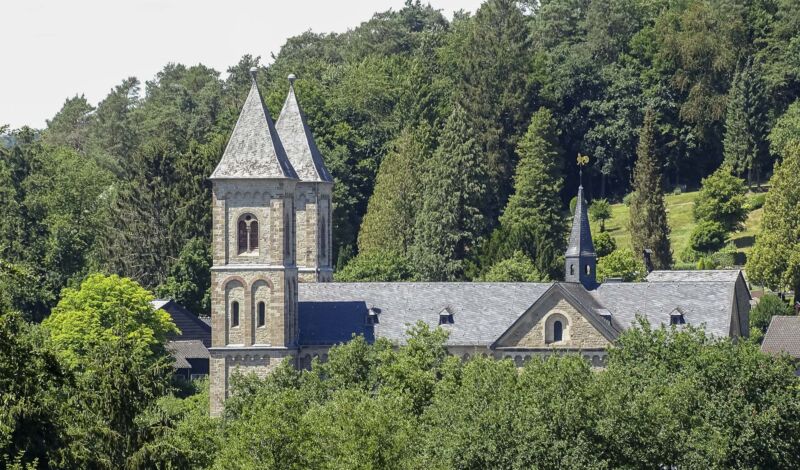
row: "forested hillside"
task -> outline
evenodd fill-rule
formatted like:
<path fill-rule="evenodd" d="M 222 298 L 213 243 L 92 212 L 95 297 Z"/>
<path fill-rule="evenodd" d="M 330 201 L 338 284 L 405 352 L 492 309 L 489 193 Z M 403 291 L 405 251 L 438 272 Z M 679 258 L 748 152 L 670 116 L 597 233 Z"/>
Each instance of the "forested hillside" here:
<path fill-rule="evenodd" d="M 210 215 L 210 174 L 220 157 L 248 87 L 248 69 L 255 65 L 272 114 L 276 117 L 288 88 L 286 75 L 296 73 L 298 94 L 327 165 L 335 178 L 334 243 L 338 279 L 398 279 L 447 280 L 492 278 L 496 265 L 516 259 L 529 264 L 526 280 L 558 277 L 569 203 L 578 186 L 577 152 L 591 156 L 582 178 L 588 198 L 620 198 L 629 192 L 645 110 L 653 115 L 652 152 L 667 191 L 678 185 L 696 186 L 725 161 L 732 172 L 754 184 L 765 181 L 798 119 L 799 110 L 779 121 L 800 94 L 800 7 L 796 0 L 700 0 L 676 2 L 645 0 L 553 0 L 538 2 L 488 1 L 473 15 L 456 14 L 452 21 L 420 2 L 409 2 L 401 10 L 384 12 L 344 33 L 306 33 L 289 39 L 273 59 L 245 56 L 224 73 L 201 65 L 168 64 L 150 81 L 123 77 L 100 103 L 88 103 L 82 96 L 70 97 L 43 130 L 6 130 L 0 168 L 0 258 L 20 274 L 0 279 L 12 304 L 36 320 L 47 316 L 62 289 L 96 270 L 128 276 L 161 295 L 174 297 L 199 312 L 208 309 Z"/>

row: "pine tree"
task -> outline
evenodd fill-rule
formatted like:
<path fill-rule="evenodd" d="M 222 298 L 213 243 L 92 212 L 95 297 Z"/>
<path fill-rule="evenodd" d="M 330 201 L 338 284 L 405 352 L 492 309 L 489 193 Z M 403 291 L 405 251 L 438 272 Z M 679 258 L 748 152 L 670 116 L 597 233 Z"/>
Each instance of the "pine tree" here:
<path fill-rule="evenodd" d="M 633 193 L 630 204 L 630 220 L 629 224 L 632 247 L 635 255 L 640 256 L 645 248 L 652 250 L 652 261 L 655 269 L 668 269 L 672 263 L 672 255 L 669 239 L 670 229 L 668 225 L 662 188 L 662 178 L 660 165 L 655 154 L 654 141 L 655 116 L 652 110 L 648 108 L 641 131 L 637 151 L 638 158 L 634 167 L 633 184 Z"/>
<path fill-rule="evenodd" d="M 431 152 L 430 129 L 424 125 L 414 129 L 405 128 L 392 144 L 391 149 L 381 163 L 376 179 L 375 189 L 369 201 L 368 209 L 359 232 L 358 245 L 360 253 L 393 252 L 406 255 L 413 242 L 415 219 L 419 205 L 420 179 L 420 170 Z"/>
<path fill-rule="evenodd" d="M 747 272 L 752 281 L 766 286 L 777 291 L 787 288 L 793 289 L 795 293 L 795 302 L 800 301 L 800 236 L 797 231 L 800 226 L 800 141 L 786 146 L 784 159 L 776 166 L 774 174 L 770 181 L 770 188 L 766 198 L 760 232 L 756 238 L 756 243 L 747 263 Z"/>
<path fill-rule="evenodd" d="M 747 175 L 748 184 L 758 183 L 761 169 L 769 164 L 768 121 L 768 111 L 765 87 L 760 77 L 758 67 L 749 60 L 747 64 L 735 77 L 730 92 L 725 125 L 724 148 L 724 159 L 736 175 L 741 176 Z"/>
<path fill-rule="evenodd" d="M 422 194 L 422 210 L 418 213 L 415 224 L 415 239 L 412 251 L 412 258 L 421 279 L 433 281 L 457 280 L 464 277 L 464 261 L 470 254 L 486 230 L 486 220 L 481 210 L 487 190 L 485 181 L 487 173 L 485 161 L 476 143 L 464 109 L 460 104 L 455 104 L 439 139 L 439 145 L 426 169 Z"/>
<path fill-rule="evenodd" d="M 533 260 L 538 271 L 552 277 L 558 276 L 560 267 L 559 257 L 564 251 L 566 228 L 561 214 L 562 204 L 560 197 L 563 185 L 562 151 L 558 144 L 559 132 L 552 114 L 548 109 L 542 108 L 533 115 L 527 131 L 516 148 L 519 159 L 514 176 L 514 193 L 510 198 L 500 219 L 501 225 L 498 229 L 503 235 L 496 236 L 494 242 L 503 245 L 496 248 L 494 263 L 520 250 Z"/>

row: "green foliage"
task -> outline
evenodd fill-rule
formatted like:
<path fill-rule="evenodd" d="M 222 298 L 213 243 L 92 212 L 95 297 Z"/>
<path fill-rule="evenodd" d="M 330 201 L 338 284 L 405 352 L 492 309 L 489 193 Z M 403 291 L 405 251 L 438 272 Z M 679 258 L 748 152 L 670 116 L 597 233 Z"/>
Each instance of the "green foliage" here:
<path fill-rule="evenodd" d="M 538 271 L 533 263 L 523 252 L 518 250 L 509 258 L 500 261 L 491 266 L 485 274 L 481 277 L 480 281 L 493 282 L 541 282 L 547 280 Z"/>
<path fill-rule="evenodd" d="M 789 145 L 800 140 L 800 99 L 791 104 L 782 116 L 776 121 L 769 134 L 770 148 L 772 154 L 779 157 L 784 157 L 788 149 Z"/>
<path fill-rule="evenodd" d="M 203 314 L 210 315 L 210 296 L 211 280 L 210 276 L 211 256 L 208 243 L 204 239 L 196 238 L 189 241 L 182 249 L 178 260 L 171 267 L 166 281 L 158 287 L 157 292 L 158 296 L 173 299 L 197 315 Z"/>
<path fill-rule="evenodd" d="M 800 144 L 793 144 L 787 148 L 784 160 L 778 164 L 770 182 L 770 187 L 763 210 L 761 231 L 756 238 L 756 242 L 752 252 L 748 259 L 746 269 L 752 281 L 764 285 L 775 291 L 789 287 L 795 291 L 796 296 L 800 296 L 800 240 L 797 235 L 797 229 L 800 225 Z"/>
<path fill-rule="evenodd" d="M 558 144 L 558 131 L 552 113 L 543 107 L 533 115 L 529 128 L 519 143 L 517 150 L 520 159 L 514 174 L 514 191 L 500 218 L 500 227 L 495 230 L 484 257 L 484 264 L 490 266 L 512 257 L 516 251 L 520 251 L 533 260 L 537 270 L 546 276 L 554 278 L 559 275 L 560 265 L 559 259 L 565 248 L 566 227 L 561 212 L 561 202 L 558 195 L 563 188 L 562 152 Z"/>
<path fill-rule="evenodd" d="M 695 227 L 690 237 L 690 246 L 693 251 L 704 253 L 710 253 L 718 250 L 725 245 L 725 240 L 727 232 L 720 222 L 704 220 L 698 223 Z"/>
<path fill-rule="evenodd" d="M 151 305 L 152 295 L 132 280 L 113 275 L 109 276 L 98 274 L 85 278 L 79 289 L 66 289 L 51 316 L 42 323 L 49 333 L 52 343 L 59 351 L 67 364 L 77 368 L 81 363 L 81 358 L 89 355 L 96 356 L 99 351 L 124 344 L 130 349 L 126 352 L 151 360 L 163 355 L 163 345 L 167 334 L 178 332 L 168 313 L 162 310 L 155 311 Z"/>
<path fill-rule="evenodd" d="M 593 244 L 598 258 L 601 258 L 611 253 L 617 249 L 616 241 L 609 233 L 604 231 L 593 235 Z"/>
<path fill-rule="evenodd" d="M 749 59 L 744 68 L 735 75 L 729 94 L 725 124 L 724 151 L 725 164 L 739 176 L 747 175 L 748 184 L 758 183 L 762 169 L 769 166 L 770 158 L 767 135 L 769 125 L 768 106 L 765 86 L 760 77 L 760 67 Z"/>
<path fill-rule="evenodd" d="M 633 253 L 642 253 L 644 249 L 650 249 L 653 253 L 651 258 L 655 269 L 668 269 L 672 263 L 672 253 L 669 241 L 670 228 L 667 222 L 662 184 L 661 166 L 657 160 L 654 147 L 655 117 L 652 109 L 648 109 L 640 135 L 637 151 L 638 158 L 634 170 L 634 187 L 635 195 L 631 197 L 629 226 L 631 234 Z"/>
<path fill-rule="evenodd" d="M 732 175 L 728 167 L 723 166 L 710 176 L 703 179 L 701 190 L 695 202 L 693 213 L 695 220 L 699 222 L 706 221 L 719 222 L 727 232 L 739 230 L 747 217 L 746 202 L 746 188 L 743 180 Z"/>
<path fill-rule="evenodd" d="M 603 282 L 609 278 L 619 278 L 626 282 L 642 281 L 646 275 L 646 271 L 642 260 L 635 256 L 631 249 L 618 249 L 607 255 L 599 259 L 597 263 L 597 278 L 599 282 Z"/>
<path fill-rule="evenodd" d="M 415 276 L 413 267 L 408 257 L 394 252 L 377 251 L 362 253 L 351 259 L 344 267 L 335 273 L 336 282 L 393 282 L 414 280 Z"/>
<path fill-rule="evenodd" d="M 749 197 L 746 204 L 745 209 L 749 211 L 756 210 L 762 208 L 766 200 L 766 193 L 756 193 Z"/>
<path fill-rule="evenodd" d="M 774 315 L 793 315 L 793 311 L 789 304 L 774 294 L 766 294 L 761 297 L 756 305 L 750 310 L 749 319 L 750 337 L 760 343 Z"/>
<path fill-rule="evenodd" d="M 600 225 L 600 231 L 603 232 L 605 231 L 605 221 L 611 218 L 611 212 L 610 205 L 607 199 L 602 199 L 594 200 L 589 207 L 589 214 L 592 220 L 599 221 Z"/>
<path fill-rule="evenodd" d="M 440 144 L 433 156 L 427 163 L 422 194 L 422 210 L 417 216 L 415 226 L 415 242 L 412 252 L 412 259 L 421 280 L 435 281 L 456 280 L 464 277 L 464 261 L 485 234 L 487 222 L 482 211 L 486 190 L 487 169 L 471 128 L 465 109 L 457 104 L 448 118 L 439 140 Z"/>

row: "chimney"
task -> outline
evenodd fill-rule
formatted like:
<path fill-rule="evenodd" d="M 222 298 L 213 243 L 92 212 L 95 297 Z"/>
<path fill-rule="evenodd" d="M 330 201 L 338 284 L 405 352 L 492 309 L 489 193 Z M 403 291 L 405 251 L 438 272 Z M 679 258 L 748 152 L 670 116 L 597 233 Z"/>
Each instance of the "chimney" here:
<path fill-rule="evenodd" d="M 652 250 L 650 249 L 645 248 L 644 250 L 643 248 L 643 258 L 644 264 L 646 271 L 648 274 L 654 270 L 652 262 Z"/>

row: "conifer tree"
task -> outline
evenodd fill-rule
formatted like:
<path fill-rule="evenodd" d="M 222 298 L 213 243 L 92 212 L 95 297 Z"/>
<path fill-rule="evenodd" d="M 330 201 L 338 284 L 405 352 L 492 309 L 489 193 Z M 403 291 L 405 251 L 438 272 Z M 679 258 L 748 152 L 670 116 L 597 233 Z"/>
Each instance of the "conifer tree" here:
<path fill-rule="evenodd" d="M 558 260 L 564 250 L 566 227 L 561 214 L 562 204 L 560 197 L 563 185 L 562 151 L 558 144 L 558 130 L 551 111 L 542 107 L 533 116 L 527 131 L 516 148 L 519 159 L 514 176 L 514 191 L 500 218 L 499 234 L 494 237 L 493 243 L 502 245 L 495 247 L 494 262 L 498 262 L 519 250 L 533 260 L 538 271 L 552 277 L 557 277 L 560 264 Z"/>
<path fill-rule="evenodd" d="M 668 269 L 672 263 L 672 255 L 669 239 L 670 229 L 668 225 L 663 194 L 661 168 L 655 153 L 654 140 L 655 117 L 652 109 L 647 109 L 641 130 L 637 150 L 638 158 L 634 167 L 633 182 L 633 193 L 630 204 L 630 220 L 629 224 L 632 247 L 635 255 L 640 257 L 644 249 L 652 250 L 652 261 L 655 269 Z"/>
<path fill-rule="evenodd" d="M 423 125 L 416 128 L 405 128 L 393 142 L 390 150 L 381 163 L 376 179 L 375 189 L 369 201 L 368 209 L 361 226 L 358 239 L 359 253 L 393 252 L 406 255 L 413 242 L 415 220 L 419 202 L 421 168 L 431 152 L 430 133 L 428 126 Z"/>
<path fill-rule="evenodd" d="M 486 164 L 470 128 L 464 108 L 456 102 L 439 139 L 439 145 L 426 168 L 422 195 L 422 210 L 418 213 L 415 224 L 415 239 L 412 251 L 412 258 L 422 280 L 441 281 L 462 279 L 464 275 L 464 261 L 485 232 L 486 220 L 481 210 L 486 192 Z"/>
<path fill-rule="evenodd" d="M 749 60 L 747 65 L 739 72 L 735 76 L 730 92 L 725 125 L 724 146 L 724 156 L 725 162 L 737 176 L 747 175 L 748 184 L 758 183 L 761 169 L 767 164 L 770 157 L 767 137 L 768 133 L 768 118 L 767 97 L 765 93 L 765 87 L 760 77 L 758 68 Z"/>

